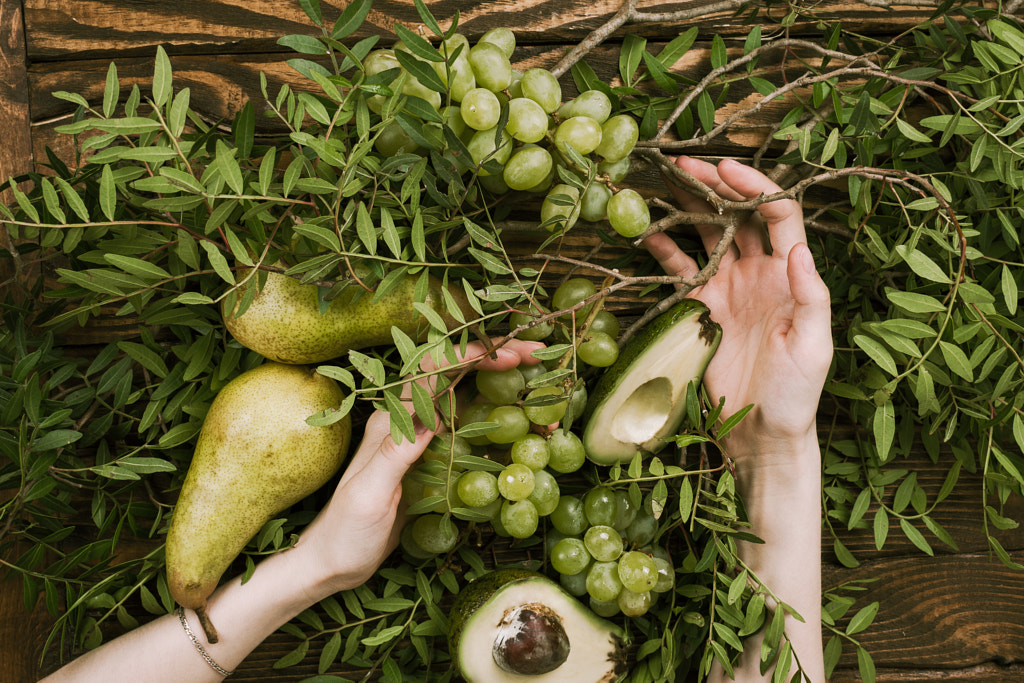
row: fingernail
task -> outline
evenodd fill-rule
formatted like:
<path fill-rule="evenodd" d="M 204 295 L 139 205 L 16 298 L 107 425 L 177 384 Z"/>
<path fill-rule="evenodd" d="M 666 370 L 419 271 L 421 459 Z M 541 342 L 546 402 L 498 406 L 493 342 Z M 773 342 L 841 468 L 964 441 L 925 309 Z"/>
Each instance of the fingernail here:
<path fill-rule="evenodd" d="M 795 248 L 801 248 L 801 253 L 800 257 L 805 270 L 808 274 L 815 273 L 816 269 L 812 254 L 806 244 L 801 243 Z"/>

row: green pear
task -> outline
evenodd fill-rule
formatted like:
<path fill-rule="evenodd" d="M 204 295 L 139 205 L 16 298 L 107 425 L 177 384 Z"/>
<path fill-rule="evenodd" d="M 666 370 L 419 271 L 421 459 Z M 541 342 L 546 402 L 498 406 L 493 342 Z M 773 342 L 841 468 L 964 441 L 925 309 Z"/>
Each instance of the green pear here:
<path fill-rule="evenodd" d="M 414 339 L 424 340 L 430 324 L 413 306 L 419 276 L 407 276 L 392 290 L 378 299 L 358 286 L 347 287 L 332 301 L 324 314 L 320 311 L 317 285 L 301 284 L 297 279 L 271 271 L 264 285 L 241 315 L 237 315 L 238 302 L 229 310 L 226 302 L 222 309 L 225 325 L 234 338 L 248 348 L 274 361 L 293 364 L 313 364 L 339 357 L 354 349 L 394 343 L 391 328 L 395 326 Z M 431 277 L 425 304 L 440 315 L 450 328 L 455 320 L 448 315 L 440 280 Z M 450 290 L 454 299 L 466 314 L 470 310 L 463 293 L 457 290 Z M 239 291 L 238 303 L 242 300 L 248 287 L 257 280 L 254 276 Z"/>
<path fill-rule="evenodd" d="M 192 460 L 172 516 L 166 542 L 166 571 L 171 594 L 180 605 L 198 612 L 211 643 L 216 641 L 216 632 L 205 615 L 205 604 L 227 568 L 249 541 L 273 517 L 320 487 L 334 475 L 347 457 L 352 424 L 348 416 L 327 426 L 311 426 L 305 419 L 318 412 L 339 406 L 345 396 L 336 382 L 308 367 L 267 362 L 234 378 L 216 396 L 203 423 Z"/>

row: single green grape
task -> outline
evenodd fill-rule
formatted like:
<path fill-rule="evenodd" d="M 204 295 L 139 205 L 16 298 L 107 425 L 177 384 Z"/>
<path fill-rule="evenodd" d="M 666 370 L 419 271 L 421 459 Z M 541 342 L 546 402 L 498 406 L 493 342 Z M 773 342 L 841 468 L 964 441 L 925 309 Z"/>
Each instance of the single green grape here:
<path fill-rule="evenodd" d="M 590 524 L 597 526 L 601 525 L 609 526 L 614 522 L 617 512 L 617 502 L 614 491 L 606 486 L 599 486 L 590 490 L 584 497 L 584 511 Z"/>
<path fill-rule="evenodd" d="M 523 97 L 521 86 L 521 81 L 523 73 L 517 69 L 513 68 L 512 71 L 511 81 L 506 91 L 510 99 L 514 99 Z"/>
<path fill-rule="evenodd" d="M 484 398 L 497 405 L 508 405 L 516 402 L 526 387 L 526 382 L 518 368 L 512 368 L 504 371 L 490 370 L 482 370 L 475 372 L 475 386 Z"/>
<path fill-rule="evenodd" d="M 534 471 L 525 465 L 513 463 L 504 468 L 497 477 L 497 485 L 501 496 L 510 501 L 519 501 L 527 499 L 534 490 L 536 480 Z"/>
<path fill-rule="evenodd" d="M 559 541 L 551 551 L 549 560 L 553 569 L 560 574 L 567 574 L 572 575 L 584 572 L 591 562 L 591 557 L 585 546 L 583 541 L 577 538 L 567 537 Z"/>
<path fill-rule="evenodd" d="M 602 141 L 594 151 L 606 161 L 613 162 L 628 156 L 635 146 L 639 137 L 638 125 L 633 117 L 627 114 L 620 114 L 610 118 L 602 124 Z"/>
<path fill-rule="evenodd" d="M 416 543 L 413 537 L 413 525 L 409 524 L 402 529 L 400 536 L 400 544 L 404 552 L 416 559 L 428 559 L 435 556 L 435 553 L 428 552 Z"/>
<path fill-rule="evenodd" d="M 541 224 L 551 232 L 560 232 L 568 230 L 576 223 L 580 210 L 579 200 L 580 194 L 578 189 L 568 184 L 561 183 L 553 186 L 548 192 L 542 204 L 540 212 Z"/>
<path fill-rule="evenodd" d="M 586 585 L 587 577 L 586 571 L 573 575 L 560 574 L 559 579 L 559 583 L 567 592 L 576 597 L 581 597 L 587 594 L 587 589 Z"/>
<path fill-rule="evenodd" d="M 574 472 L 580 469 L 586 460 L 586 451 L 578 436 L 572 432 L 566 432 L 560 428 L 552 432 L 549 438 L 550 457 L 548 466 L 556 472 L 565 474 Z"/>
<path fill-rule="evenodd" d="M 537 363 L 532 365 L 520 365 L 519 369 L 527 383 L 527 386 L 536 378 L 550 371 L 544 363 Z"/>
<path fill-rule="evenodd" d="M 478 86 L 494 92 L 505 90 L 511 82 L 512 77 L 510 60 L 501 47 L 491 42 L 479 42 L 469 51 L 469 60 Z"/>
<path fill-rule="evenodd" d="M 460 457 L 471 455 L 472 451 L 471 446 L 467 440 L 460 436 L 445 433 L 434 436 L 423 453 L 422 458 L 425 462 L 438 462 L 454 471 L 460 471 L 465 468 L 453 461 Z"/>
<path fill-rule="evenodd" d="M 444 85 L 448 87 L 453 101 L 460 102 L 469 91 L 476 87 L 476 80 L 468 56 L 468 47 L 463 47 L 454 60 L 431 63 L 433 69 Z M 451 52 L 444 52 L 446 59 L 455 50 L 454 45 Z"/>
<path fill-rule="evenodd" d="M 639 546 L 644 546 L 652 542 L 657 532 L 658 526 L 657 520 L 653 515 L 646 511 L 640 510 L 634 520 L 627 528 L 625 534 L 632 545 Z"/>
<path fill-rule="evenodd" d="M 386 124 L 374 141 L 374 148 L 382 155 L 388 157 L 404 153 L 416 152 L 418 145 L 396 120 L 391 122 Z"/>
<path fill-rule="evenodd" d="M 595 614 L 603 618 L 610 618 L 615 616 L 620 613 L 619 605 L 617 598 L 609 601 L 599 601 L 590 596 L 589 601 L 590 610 Z"/>
<path fill-rule="evenodd" d="M 550 459 L 550 450 L 547 440 L 538 434 L 530 433 L 517 440 L 512 445 L 510 454 L 512 462 L 524 465 L 535 471 L 540 470 L 547 466 Z"/>
<path fill-rule="evenodd" d="M 485 32 L 480 38 L 478 42 L 487 42 L 495 44 L 500 48 L 507 58 L 511 59 L 515 49 L 516 43 L 516 38 L 514 32 L 510 29 L 503 27 L 495 27 Z"/>
<path fill-rule="evenodd" d="M 550 520 L 555 529 L 566 535 L 578 535 L 584 533 L 589 525 L 583 509 L 583 502 L 577 497 L 570 495 L 561 495 L 559 499 L 557 506 L 549 515 Z"/>
<path fill-rule="evenodd" d="M 611 101 L 605 93 L 599 90 L 591 89 L 582 93 L 572 100 L 564 104 L 559 108 L 558 112 L 562 119 L 579 116 L 583 116 L 593 119 L 599 124 L 604 123 L 610 115 L 612 107 Z"/>
<path fill-rule="evenodd" d="M 553 162 L 550 152 L 542 147 L 533 145 L 521 147 L 513 153 L 505 165 L 502 176 L 508 187 L 514 190 L 526 191 L 540 183 L 550 172 Z"/>
<path fill-rule="evenodd" d="M 603 562 L 610 562 L 619 558 L 623 551 L 623 540 L 619 533 L 609 526 L 603 525 L 596 525 L 588 528 L 584 535 L 584 542 L 592 557 L 596 560 Z"/>
<path fill-rule="evenodd" d="M 499 405 L 489 414 L 487 420 L 500 424 L 498 429 L 486 435 L 489 441 L 496 444 L 511 444 L 526 435 L 529 431 L 531 423 L 520 406 L 512 405 Z"/>
<path fill-rule="evenodd" d="M 591 597 L 598 601 L 607 602 L 616 600 L 623 587 L 617 571 L 617 562 L 611 561 L 593 561 L 587 571 L 587 591 Z"/>
<path fill-rule="evenodd" d="M 501 524 L 511 537 L 522 539 L 530 537 L 536 532 L 539 522 L 539 516 L 536 508 L 531 501 L 527 500 L 512 501 L 507 499 L 502 505 L 500 516 Z"/>
<path fill-rule="evenodd" d="M 523 330 L 517 334 L 517 338 L 528 341 L 542 341 L 548 338 L 552 333 L 554 329 L 554 325 L 553 321 L 549 320 Z M 549 312 L 531 304 L 527 312 L 516 311 L 510 314 L 509 319 L 509 325 L 512 330 L 531 323 L 535 321 L 537 317 L 547 314 Z"/>
<path fill-rule="evenodd" d="M 584 192 L 582 197 L 580 217 L 584 220 L 590 222 L 597 222 L 603 220 L 607 214 L 607 204 L 612 195 L 611 191 L 605 184 L 598 182 L 592 182 Z"/>
<path fill-rule="evenodd" d="M 675 584 L 675 573 L 670 561 L 659 557 L 654 558 L 656 564 L 658 577 L 655 585 L 652 590 L 657 593 L 663 593 L 672 590 Z"/>
<path fill-rule="evenodd" d="M 545 426 L 554 424 L 561 420 L 565 413 L 568 406 L 568 399 L 564 397 L 562 388 L 554 386 L 536 388 L 529 392 L 523 406 L 524 411 L 528 419 L 534 424 Z M 549 397 L 563 397 L 555 403 L 547 403 L 552 399 Z M 530 404 L 544 401 L 545 403 L 536 405 Z"/>
<path fill-rule="evenodd" d="M 627 188 L 615 193 L 607 202 L 607 213 L 609 222 L 614 230 L 621 235 L 628 238 L 634 238 L 644 233 L 650 225 L 650 212 L 646 202 L 640 194 L 633 189 Z"/>
<path fill-rule="evenodd" d="M 561 152 L 566 153 L 566 147 L 570 146 L 581 155 L 587 155 L 596 149 L 601 141 L 602 132 L 601 125 L 589 117 L 581 116 L 575 116 L 560 123 L 556 129 L 554 136 L 555 145 Z"/>
<path fill-rule="evenodd" d="M 487 161 L 492 160 L 503 166 L 508 160 L 512 151 L 511 137 L 505 131 L 501 131 L 500 140 L 494 127 L 483 130 L 479 130 L 472 136 L 466 145 L 475 166 L 479 167 Z M 490 171 L 480 167 L 478 173 L 482 176 L 491 175 Z"/>
<path fill-rule="evenodd" d="M 466 427 L 472 424 L 477 424 L 483 422 L 491 422 L 487 418 L 498 405 L 488 402 L 481 403 L 470 403 L 459 417 L 459 427 Z M 485 433 L 478 436 L 468 436 L 464 438 L 474 446 L 488 446 L 492 443 Z"/>
<path fill-rule="evenodd" d="M 455 524 L 445 518 L 440 514 L 428 513 L 417 517 L 412 526 L 411 538 L 420 547 L 427 552 L 434 554 L 446 553 L 454 548 L 458 540 L 458 530 Z"/>
<path fill-rule="evenodd" d="M 534 471 L 535 486 L 527 499 L 533 502 L 540 516 L 549 516 L 556 508 L 560 498 L 560 490 L 557 481 L 553 475 L 545 469 Z"/>
<path fill-rule="evenodd" d="M 439 111 L 441 107 L 442 101 L 440 93 L 424 85 L 416 78 L 410 74 L 406 74 L 406 79 L 402 87 L 401 92 L 406 95 L 420 98 L 429 104 L 435 110 Z"/>
<path fill-rule="evenodd" d="M 537 102 L 549 114 L 556 111 L 561 101 L 561 87 L 554 75 L 546 69 L 535 67 L 524 72 L 520 82 L 520 87 L 524 96 Z"/>
<path fill-rule="evenodd" d="M 589 329 L 593 332 L 601 332 L 608 335 L 614 339 L 618 337 L 620 330 L 620 324 L 616 316 L 606 309 L 601 309 L 595 316 Z"/>
<path fill-rule="evenodd" d="M 654 588 L 658 579 L 658 570 L 654 557 L 643 552 L 634 550 L 623 553 L 618 560 L 618 567 L 619 577 L 625 588 L 637 593 L 647 592 Z"/>
<path fill-rule="evenodd" d="M 617 599 L 617 604 L 622 613 L 628 617 L 640 617 L 647 613 L 652 605 L 652 596 L 651 591 L 636 592 L 624 587 Z"/>
<path fill-rule="evenodd" d="M 501 106 L 495 94 L 488 89 L 477 87 L 467 92 L 461 101 L 460 109 L 463 120 L 470 127 L 476 130 L 485 130 L 496 126 L 500 117 Z"/>
<path fill-rule="evenodd" d="M 622 534 L 635 519 L 639 510 L 638 506 L 634 505 L 627 491 L 623 489 L 615 490 L 616 506 L 616 516 L 612 524 L 613 527 Z"/>
<path fill-rule="evenodd" d="M 511 98 L 508 104 L 508 122 L 505 129 L 514 139 L 526 143 L 537 143 L 544 139 L 547 132 L 550 119 L 548 115 L 538 103 L 528 98 L 520 97 Z"/>
<path fill-rule="evenodd" d="M 568 279 L 557 287 L 552 297 L 552 307 L 556 310 L 568 309 L 595 294 L 597 290 L 593 282 L 585 278 L 578 277 Z M 589 314 L 590 305 L 580 308 L 576 313 L 577 320 L 582 320 Z"/>
<path fill-rule="evenodd" d="M 460 499 L 469 507 L 483 507 L 489 505 L 499 497 L 498 479 L 492 473 L 481 470 L 471 470 L 463 473 L 459 478 L 457 484 L 457 492 Z"/>
<path fill-rule="evenodd" d="M 595 367 L 609 367 L 617 360 L 619 353 L 619 348 L 615 339 L 603 332 L 596 332 L 590 331 L 577 348 L 577 355 L 579 359 L 588 365 Z"/>
<path fill-rule="evenodd" d="M 608 176 L 608 180 L 612 183 L 618 183 L 625 179 L 630 170 L 631 164 L 630 156 L 626 156 L 621 159 L 612 162 L 608 161 L 603 161 L 598 164 L 597 172 Z"/>
<path fill-rule="evenodd" d="M 493 174 L 491 175 L 479 175 L 478 178 L 480 185 L 494 196 L 500 196 L 508 193 L 510 189 L 501 174 Z"/>

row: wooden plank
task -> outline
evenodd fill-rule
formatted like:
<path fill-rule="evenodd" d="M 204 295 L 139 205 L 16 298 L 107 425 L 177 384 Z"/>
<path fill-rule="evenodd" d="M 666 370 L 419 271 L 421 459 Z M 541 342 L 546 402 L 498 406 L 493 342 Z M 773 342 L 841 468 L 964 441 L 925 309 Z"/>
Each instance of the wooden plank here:
<path fill-rule="evenodd" d="M 129 0 L 25 0 L 25 10 L 31 60 L 50 60 L 127 53 L 151 52 L 157 44 L 177 46 L 179 52 L 247 53 L 280 50 L 276 38 L 289 33 L 313 33 L 317 32 L 296 2 L 269 0 L 213 0 L 191 3 L 140 3 Z M 461 29 L 471 39 L 498 25 L 514 29 L 521 43 L 576 43 L 621 8 L 621 0 L 495 0 L 487 3 L 470 0 L 431 1 L 426 4 L 445 27 L 457 10 Z M 845 27 L 856 32 L 895 34 L 927 18 L 931 11 L 912 2 L 868 3 L 845 0 L 828 0 L 818 3 L 790 28 L 792 33 L 814 32 L 817 18 L 842 18 Z M 691 15 L 683 20 L 642 23 L 620 31 L 649 36 L 672 36 L 691 26 L 699 26 L 703 34 L 744 37 L 750 29 L 729 5 L 708 12 L 705 0 L 678 2 L 643 0 L 639 9 L 660 12 L 686 11 Z M 371 34 L 390 35 L 397 20 L 414 29 L 422 24 L 411 0 L 376 0 L 366 24 L 354 38 Z M 788 7 L 760 2 L 760 20 L 770 25 L 785 18 Z M 348 3 L 344 0 L 322 0 L 324 20 L 331 25 Z"/>
<path fill-rule="evenodd" d="M 6 183 L 9 177 L 30 171 L 32 166 L 32 156 L 29 101 L 30 91 L 27 75 L 21 0 L 5 0 L 0 6 L 0 131 L 3 131 L 4 144 L 0 146 L 0 183 Z M 0 201 L 6 202 L 13 199 L 8 192 L 0 193 Z"/>
<path fill-rule="evenodd" d="M 992 663 L 1002 667 L 1013 667 L 1019 673 L 1024 662 L 1024 573 L 1006 567 L 996 559 L 987 555 L 963 554 L 930 558 L 925 556 L 887 559 L 865 564 L 855 571 L 826 566 L 823 571 L 823 584 L 827 589 L 853 579 L 872 579 L 857 596 L 858 602 L 852 613 L 873 601 L 879 601 L 880 609 L 871 627 L 854 636 L 870 652 L 878 669 L 959 670 L 965 672 L 984 667 L 976 674 L 982 678 L 962 680 L 1020 680 L 1007 673 L 1003 678 L 985 678 Z M 850 647 L 845 647 L 840 668 L 856 670 L 856 657 Z M 1013 553 L 1014 561 L 1024 562 L 1024 553 Z M 919 680 L 914 678 L 888 680 Z"/>

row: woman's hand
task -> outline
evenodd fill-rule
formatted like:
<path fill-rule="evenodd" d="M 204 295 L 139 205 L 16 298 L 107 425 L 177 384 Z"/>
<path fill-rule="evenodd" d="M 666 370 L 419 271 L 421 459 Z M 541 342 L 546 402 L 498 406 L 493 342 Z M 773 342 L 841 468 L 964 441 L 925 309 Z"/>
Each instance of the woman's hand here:
<path fill-rule="evenodd" d="M 705 286 L 695 289 L 690 295 L 708 305 L 712 318 L 724 328 L 721 345 L 705 373 L 704 382 L 713 401 L 725 396 L 725 417 L 752 403 L 755 407 L 732 434 L 730 441 L 745 444 L 733 457 L 741 457 L 751 445 L 761 452 L 776 450 L 771 447 L 813 433 L 816 407 L 832 357 L 829 292 L 816 270 L 806 240 L 800 204 L 793 200 L 779 200 L 758 206 L 772 245 L 767 252 L 761 222 L 756 214 L 736 231 L 734 243 L 721 261 L 718 271 Z M 742 201 L 777 192 L 781 189 L 760 172 L 732 160 L 723 160 L 718 166 L 681 156 L 676 163 L 724 198 Z M 682 251 L 669 236 L 661 232 L 646 239 L 645 246 L 669 274 L 691 277 L 698 273 L 696 261 Z M 711 212 L 707 203 L 683 190 L 673 190 L 685 211 Z M 696 227 L 709 254 L 724 233 L 720 226 L 702 225 Z"/>
<path fill-rule="evenodd" d="M 303 563 L 312 562 L 319 579 L 316 585 L 330 592 L 355 587 L 365 582 L 397 545 L 404 519 L 398 517 L 402 478 L 427 447 L 434 434 L 415 419 L 415 440 L 396 443 L 392 437 L 389 414 L 378 410 L 368 419 L 362 441 L 348 464 L 332 498 L 310 526 L 303 532 L 294 551 L 295 559 Z M 488 357 L 482 343 L 474 342 L 468 345 L 463 359 L 480 358 L 474 369 L 505 370 L 521 365 L 532 365 L 541 361 L 529 355 L 543 344 L 513 340 Z"/>

